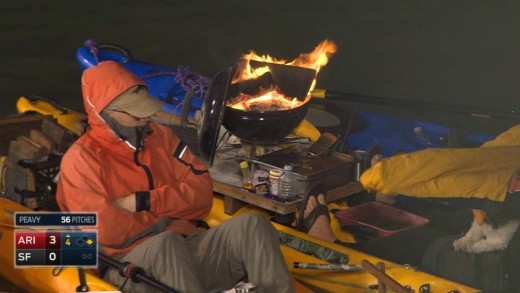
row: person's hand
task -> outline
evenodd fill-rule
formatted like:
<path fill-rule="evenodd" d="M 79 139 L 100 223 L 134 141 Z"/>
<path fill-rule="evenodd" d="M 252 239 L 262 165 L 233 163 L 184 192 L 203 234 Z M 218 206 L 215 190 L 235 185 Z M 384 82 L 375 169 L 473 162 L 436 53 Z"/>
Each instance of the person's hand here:
<path fill-rule="evenodd" d="M 127 196 L 119 198 L 114 202 L 114 206 L 120 208 L 124 209 L 131 212 L 135 212 L 136 210 L 136 197 L 135 193 L 134 193 Z"/>

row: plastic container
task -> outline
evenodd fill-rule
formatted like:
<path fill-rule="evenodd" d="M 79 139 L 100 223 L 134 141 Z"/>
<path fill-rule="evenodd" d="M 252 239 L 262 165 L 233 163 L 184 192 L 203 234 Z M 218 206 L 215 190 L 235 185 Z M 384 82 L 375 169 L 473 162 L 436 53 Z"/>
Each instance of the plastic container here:
<path fill-rule="evenodd" d="M 294 195 L 294 184 L 295 182 L 293 174 L 293 169 L 292 165 L 285 165 L 283 175 L 280 182 L 279 196 L 283 199 L 289 199 L 293 197 Z"/>
<path fill-rule="evenodd" d="M 242 161 L 240 164 L 241 169 L 243 177 L 242 179 L 243 181 L 243 188 L 248 190 L 252 190 L 255 188 L 253 188 L 251 172 L 250 173 L 249 165 L 247 161 Z"/>
<path fill-rule="evenodd" d="M 269 179 L 270 189 L 270 193 L 274 195 L 279 195 L 280 193 L 280 183 L 283 173 L 283 171 L 279 169 L 273 169 L 269 171 Z"/>
<path fill-rule="evenodd" d="M 421 226 L 430 223 L 428 219 L 419 216 L 393 207 L 389 205 L 377 202 L 369 202 L 334 213 L 342 226 L 355 226 L 372 229 L 377 232 L 376 238 L 384 237 L 415 227 Z"/>

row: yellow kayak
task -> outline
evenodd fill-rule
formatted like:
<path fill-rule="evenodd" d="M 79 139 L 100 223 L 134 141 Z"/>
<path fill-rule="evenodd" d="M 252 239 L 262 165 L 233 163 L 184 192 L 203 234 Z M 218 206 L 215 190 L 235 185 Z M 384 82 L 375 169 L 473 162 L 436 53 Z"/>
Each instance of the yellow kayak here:
<path fill-rule="evenodd" d="M 14 237 L 14 212 L 30 211 L 30 209 L 5 198 L 0 198 L 0 248 L 0 274 L 17 286 L 29 292 L 76 292 L 76 288 L 80 284 L 78 271 L 76 268 L 68 267 L 62 269 L 59 274 L 55 275 L 58 271 L 53 268 L 32 268 L 16 269 L 14 263 L 15 256 Z M 91 273 L 86 273 L 86 280 L 91 291 L 117 291 L 116 287 L 102 280 Z"/>
<path fill-rule="evenodd" d="M 80 282 L 77 268 L 65 267 L 60 271 L 54 268 L 29 268 L 17 269 L 14 265 L 14 231 L 13 214 L 17 211 L 30 211 L 30 209 L 4 198 L 0 198 L 0 248 L 0 274 L 13 283 L 29 292 L 75 292 Z M 316 269 L 298 269 L 293 267 L 294 262 L 325 264 L 323 260 L 282 244 L 281 248 L 288 267 L 292 275 L 297 282 L 298 292 L 340 292 L 370 292 L 374 285 L 378 283 L 378 279 L 372 274 L 364 270 L 351 272 Z M 432 292 L 447 292 L 455 290 L 459 292 L 477 292 L 478 290 L 403 266 L 391 263 L 337 244 L 327 242 L 297 231 L 289 227 L 273 223 L 276 229 L 287 237 L 294 237 L 334 251 L 348 255 L 350 264 L 361 264 L 364 259 L 373 264 L 384 261 L 386 268 L 386 274 L 399 283 L 410 286 L 417 292 L 422 284 L 429 284 Z M 233 216 L 224 214 L 224 201 L 221 195 L 215 195 L 213 209 L 206 220 L 210 226 L 216 226 Z M 86 272 L 86 282 L 91 291 L 117 291 L 117 287 L 99 278 L 92 272 Z M 269 217 L 267 211 L 248 205 L 237 211 L 234 215 L 246 213 L 257 213 Z M 347 234 L 341 231 L 338 223 L 334 223 L 333 227 L 343 240 Z"/>
<path fill-rule="evenodd" d="M 30 292 L 74 292 L 79 284 L 78 270 L 74 268 L 65 268 L 57 275 L 53 274 L 53 268 L 15 269 L 14 264 L 14 238 L 13 215 L 14 211 L 28 211 L 26 207 L 4 198 L 0 198 L 0 262 L 0 274 L 18 286 Z M 409 286 L 417 292 L 422 285 L 429 284 L 431 292 L 479 292 L 473 288 L 381 259 L 338 244 L 327 242 L 296 230 L 273 222 L 274 227 L 279 231 L 281 239 L 288 239 L 306 243 L 310 247 L 335 254 L 348 256 L 348 265 L 375 264 L 382 262 L 386 267 L 385 276 L 400 284 Z M 298 292 L 311 292 L 307 287 L 317 292 L 376 292 L 374 285 L 378 285 L 378 279 L 373 272 L 368 272 L 365 266 L 363 270 L 345 271 L 326 269 L 308 269 L 294 268 L 294 263 L 328 264 L 326 261 L 301 249 L 282 241 L 281 249 L 291 274 L 297 281 Z M 25 97 L 20 97 L 17 106 L 20 113 L 31 111 L 40 113 L 44 115 L 53 115 L 59 123 L 80 135 L 82 131 L 77 128 L 78 121 L 84 121 L 84 114 L 67 109 L 65 112 L 50 101 L 42 100 L 35 101 Z M 225 213 L 224 200 L 222 194 L 216 193 L 214 197 L 213 209 L 206 220 L 210 227 L 217 226 L 231 217 L 245 213 L 258 213 L 270 219 L 271 215 L 268 211 L 253 205 L 246 205 L 237 210 L 232 216 Z M 117 290 L 117 288 L 99 278 L 93 272 L 87 272 L 86 281 L 91 291 L 106 291 Z M 353 236 L 342 230 L 339 221 L 331 215 L 331 224 L 335 233 L 342 241 L 354 242 Z M 340 208 L 345 210 L 345 205 L 329 203 L 329 210 Z"/>
<path fill-rule="evenodd" d="M 51 100 L 41 97 L 29 97 L 21 96 L 16 103 L 18 113 L 35 112 L 45 115 L 51 115 L 56 118 L 59 124 L 70 130 L 78 136 L 82 134 L 85 130 L 87 125 L 86 121 L 87 119 L 87 115 L 83 113 L 58 105 Z"/>
<path fill-rule="evenodd" d="M 432 292 L 449 292 L 455 290 L 459 292 L 479 292 L 476 289 L 447 280 L 397 264 L 369 255 L 341 245 L 328 242 L 298 231 L 289 227 L 273 223 L 275 227 L 281 234 L 285 234 L 289 237 L 294 237 L 340 253 L 348 255 L 350 265 L 360 265 L 364 259 L 373 264 L 384 262 L 387 268 L 386 273 L 400 284 L 409 286 L 417 292 L 422 284 L 429 284 Z M 349 272 L 317 269 L 298 269 L 293 267 L 295 262 L 306 263 L 325 263 L 325 261 L 282 244 L 281 249 L 293 277 L 300 282 L 319 292 L 377 292 L 371 289 L 378 281 L 375 276 L 366 271 Z M 213 208 L 207 220 L 211 227 L 219 224 L 233 216 L 245 213 L 259 213 L 269 218 L 269 214 L 264 210 L 251 205 L 244 206 L 231 216 L 224 213 L 224 201 L 221 195 L 215 195 Z M 342 230 L 339 221 L 331 214 L 332 227 L 336 235 L 343 241 L 353 241 L 352 235 Z M 329 210 L 336 208 L 346 208 L 341 205 L 330 203 Z"/>
<path fill-rule="evenodd" d="M 80 284 L 78 269 L 73 267 L 67 267 L 59 268 L 55 267 L 21 268 L 15 268 L 15 244 L 14 236 L 15 232 L 14 219 L 14 212 L 25 212 L 32 211 L 28 208 L 8 199 L 0 197 L 0 248 L 0 275 L 4 277 L 17 286 L 29 292 L 49 293 L 64 292 L 76 292 L 76 289 Z M 86 284 L 90 291 L 103 292 L 118 292 L 118 288 L 114 285 L 107 282 L 98 277 L 94 271 L 87 270 L 85 274 Z M 295 285 L 298 293 L 310 293 L 315 292 L 295 280 Z M 212 223 L 217 224 L 218 218 L 215 218 Z M 215 203 L 218 203 L 219 199 L 217 197 Z M 223 207 L 221 199 L 220 207 Z"/>

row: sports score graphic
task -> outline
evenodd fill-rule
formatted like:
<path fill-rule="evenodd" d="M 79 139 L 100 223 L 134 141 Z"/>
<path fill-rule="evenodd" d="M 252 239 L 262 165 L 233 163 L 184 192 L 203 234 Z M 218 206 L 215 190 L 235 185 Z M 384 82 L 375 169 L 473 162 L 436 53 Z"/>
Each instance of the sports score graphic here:
<path fill-rule="evenodd" d="M 15 215 L 15 224 L 17 228 L 27 228 L 25 229 L 15 229 L 15 268 L 57 266 L 69 266 L 89 268 L 97 268 L 98 264 L 97 217 L 97 213 L 53 213 L 41 212 L 21 213 L 17 212 Z"/>

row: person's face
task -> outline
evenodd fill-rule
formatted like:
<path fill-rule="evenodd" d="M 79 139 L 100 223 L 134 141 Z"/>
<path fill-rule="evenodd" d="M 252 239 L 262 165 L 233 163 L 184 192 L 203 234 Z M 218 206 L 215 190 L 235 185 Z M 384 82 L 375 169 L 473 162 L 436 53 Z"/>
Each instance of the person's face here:
<path fill-rule="evenodd" d="M 132 127 L 145 126 L 151 119 L 150 117 L 146 117 L 142 118 L 136 117 L 126 112 L 120 110 L 114 109 L 106 109 L 105 111 L 108 113 L 109 117 L 115 120 L 120 124 L 127 127 Z"/>

